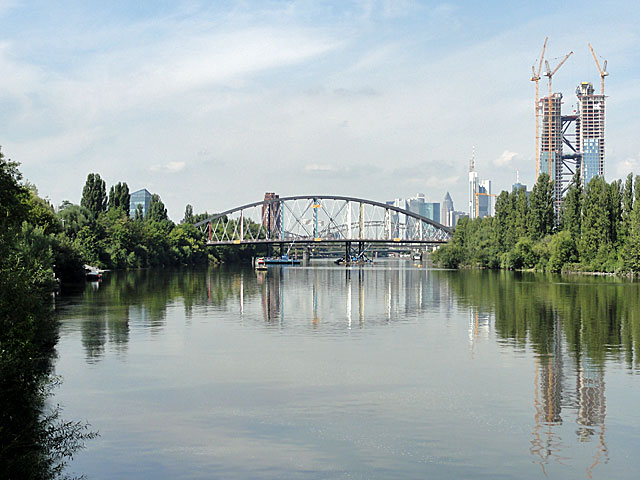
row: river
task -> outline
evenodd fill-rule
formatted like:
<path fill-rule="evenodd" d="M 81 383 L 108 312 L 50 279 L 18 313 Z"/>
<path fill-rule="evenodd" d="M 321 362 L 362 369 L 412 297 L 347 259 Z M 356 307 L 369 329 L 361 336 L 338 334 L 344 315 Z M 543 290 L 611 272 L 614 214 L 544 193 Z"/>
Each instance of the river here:
<path fill-rule="evenodd" d="M 88 284 L 85 290 L 58 299 L 57 310 L 61 323 L 56 372 L 63 380 L 53 400 L 64 406 L 65 416 L 87 421 L 101 434 L 74 458 L 69 471 L 95 479 L 132 478 L 318 479 L 413 478 L 525 479 L 536 478 L 637 478 L 640 462 L 640 283 L 605 277 L 574 277 L 482 271 L 450 271 L 426 268 L 404 260 L 382 260 L 371 266 L 347 268 L 315 260 L 308 266 L 270 268 L 268 272 L 226 267 L 197 270 L 150 270 L 109 273 L 100 284 Z"/>

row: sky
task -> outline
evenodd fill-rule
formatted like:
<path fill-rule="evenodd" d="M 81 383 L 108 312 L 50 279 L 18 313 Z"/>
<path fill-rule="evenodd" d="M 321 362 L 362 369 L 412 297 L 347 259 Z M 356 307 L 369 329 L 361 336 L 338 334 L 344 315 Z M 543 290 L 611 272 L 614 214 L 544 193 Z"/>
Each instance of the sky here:
<path fill-rule="evenodd" d="M 553 68 L 569 50 L 575 52 L 553 78 L 553 90 L 564 93 L 564 114 L 573 111 L 577 83 L 589 80 L 599 91 L 600 77 L 587 45 L 590 41 L 601 61 L 608 60 L 605 175 L 608 181 L 640 172 L 640 33 L 640 11 L 634 1 L 521 2 L 339 1 L 40 1 L 0 0 L 0 145 L 5 156 L 20 163 L 23 176 L 56 206 L 65 200 L 78 204 L 88 173 L 99 173 L 109 186 L 126 181 L 131 191 L 145 188 L 160 195 L 173 221 L 181 220 L 187 203 L 197 212 L 217 212 L 262 199 L 266 191 L 282 195 L 342 195 L 382 201 L 424 193 L 429 201 L 440 202 L 449 190 L 457 210 L 467 210 L 468 165 L 473 151 L 480 179 L 491 179 L 494 193 L 511 188 L 519 169 L 521 182 L 532 186 L 535 175 L 534 83 L 530 81 L 532 64 L 537 63 L 545 36 L 549 37 L 546 57 Z M 549 91 L 546 77 L 540 81 L 540 92 Z"/>

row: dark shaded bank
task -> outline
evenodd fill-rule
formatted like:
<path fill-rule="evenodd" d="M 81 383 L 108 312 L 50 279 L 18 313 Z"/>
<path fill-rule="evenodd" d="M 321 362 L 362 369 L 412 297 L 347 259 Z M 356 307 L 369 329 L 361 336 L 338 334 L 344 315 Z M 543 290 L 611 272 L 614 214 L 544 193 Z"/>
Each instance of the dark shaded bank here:
<path fill-rule="evenodd" d="M 33 198 L 29 190 L 20 183 L 21 177 L 16 164 L 5 160 L 0 151 L 0 479 L 41 479 L 66 478 L 64 471 L 66 464 L 87 440 L 95 436 L 85 424 L 60 419 L 60 407 L 46 405 L 57 380 L 53 374 L 53 364 L 58 336 L 58 324 L 53 315 L 54 264 L 55 259 L 53 239 L 43 227 L 38 226 L 38 210 L 30 203 Z"/>

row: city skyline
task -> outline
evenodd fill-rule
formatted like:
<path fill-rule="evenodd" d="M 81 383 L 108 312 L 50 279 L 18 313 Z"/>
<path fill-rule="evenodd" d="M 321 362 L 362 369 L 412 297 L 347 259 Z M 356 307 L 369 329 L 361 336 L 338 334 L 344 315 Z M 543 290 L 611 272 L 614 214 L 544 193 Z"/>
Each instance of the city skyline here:
<path fill-rule="evenodd" d="M 192 204 L 195 212 L 220 211 L 257 200 L 268 190 L 288 196 L 313 192 L 350 195 L 380 201 L 417 191 L 438 202 L 448 191 L 458 207 L 467 200 L 467 164 L 475 145 L 477 170 L 492 180 L 495 193 L 509 189 L 519 169 L 523 184 L 535 184 L 534 97 L 530 74 L 545 36 L 549 37 L 546 56 L 554 65 L 569 49 L 575 52 L 553 79 L 553 92 L 563 92 L 566 112 L 573 110 L 575 86 L 585 81 L 597 85 L 600 78 L 587 43 L 608 63 L 607 141 L 605 179 L 609 180 L 640 172 L 640 140 L 635 137 L 640 121 L 630 108 L 638 94 L 638 13 L 631 2 L 558 4 L 549 2 L 515 8 L 496 1 L 484 4 L 404 2 L 374 2 L 334 3 L 282 2 L 171 3 L 131 6 L 127 2 L 54 4 L 0 0 L 0 22 L 4 28 L 0 47 L 0 121 L 3 125 L 2 152 L 20 164 L 23 175 L 57 206 L 65 199 L 78 204 L 88 173 L 99 173 L 108 186 L 127 181 L 131 191 L 145 188 L 160 195 L 174 221 L 181 220 L 186 203 Z M 577 24 L 597 24 L 598 29 L 566 29 L 568 15 Z"/>

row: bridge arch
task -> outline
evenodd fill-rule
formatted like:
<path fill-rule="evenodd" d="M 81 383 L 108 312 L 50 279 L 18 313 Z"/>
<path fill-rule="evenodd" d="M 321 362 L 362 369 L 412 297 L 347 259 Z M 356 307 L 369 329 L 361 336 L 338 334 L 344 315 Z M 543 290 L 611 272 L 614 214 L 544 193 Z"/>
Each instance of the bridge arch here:
<path fill-rule="evenodd" d="M 425 244 L 445 243 L 451 238 L 452 229 L 428 218 L 401 208 L 375 201 L 354 197 L 326 195 L 299 195 L 259 201 L 226 210 L 195 224 L 207 233 L 207 245 L 258 244 L 270 243 L 353 242 Z"/>

